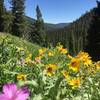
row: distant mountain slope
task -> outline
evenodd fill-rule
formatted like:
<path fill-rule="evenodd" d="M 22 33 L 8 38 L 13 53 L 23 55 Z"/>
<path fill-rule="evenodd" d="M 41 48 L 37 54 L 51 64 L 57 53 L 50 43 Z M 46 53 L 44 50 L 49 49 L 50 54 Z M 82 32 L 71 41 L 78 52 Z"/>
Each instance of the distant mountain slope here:
<path fill-rule="evenodd" d="M 55 24 L 45 23 L 45 29 L 47 30 L 51 30 L 55 29 L 64 28 L 64 27 L 69 25 L 69 23 L 61 23 Z"/>
<path fill-rule="evenodd" d="M 50 30 L 48 31 L 56 29 L 63 28 L 68 25 L 70 24 L 68 23 L 61 23 L 55 24 L 49 23 L 45 23 L 45 27 L 44 25 L 46 31 Z M 33 25 L 33 24 L 35 20 L 36 19 L 34 19 L 30 17 L 26 16 L 26 18 L 30 26 Z"/>

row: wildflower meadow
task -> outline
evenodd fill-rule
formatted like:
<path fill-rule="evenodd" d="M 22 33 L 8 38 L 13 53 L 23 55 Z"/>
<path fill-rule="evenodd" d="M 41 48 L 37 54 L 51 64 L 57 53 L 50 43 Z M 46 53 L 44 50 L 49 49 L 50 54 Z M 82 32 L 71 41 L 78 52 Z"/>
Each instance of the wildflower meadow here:
<path fill-rule="evenodd" d="M 30 51 L 27 47 L 19 47 L 15 45 L 9 40 L 5 40 L 0 42 L 0 100 L 99 100 L 100 98 L 100 61 L 94 63 L 88 53 L 81 51 L 75 56 L 71 56 L 68 51 L 68 50 L 63 47 L 63 45 L 59 44 L 55 47 L 42 48 L 42 47 L 37 50 Z"/>

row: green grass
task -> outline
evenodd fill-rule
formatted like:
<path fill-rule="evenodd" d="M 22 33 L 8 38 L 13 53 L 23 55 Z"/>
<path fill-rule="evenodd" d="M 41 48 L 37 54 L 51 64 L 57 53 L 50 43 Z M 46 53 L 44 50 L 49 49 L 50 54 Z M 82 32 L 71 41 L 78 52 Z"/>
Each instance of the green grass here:
<path fill-rule="evenodd" d="M 41 47 L 37 45 L 29 42 L 21 38 L 14 36 L 13 36 L 9 34 L 4 33 L 0 33 L 0 42 L 2 42 L 5 38 L 5 40 L 9 40 L 10 42 L 16 46 L 24 48 L 27 48 L 29 52 L 30 51 L 32 53 L 36 51 Z"/>

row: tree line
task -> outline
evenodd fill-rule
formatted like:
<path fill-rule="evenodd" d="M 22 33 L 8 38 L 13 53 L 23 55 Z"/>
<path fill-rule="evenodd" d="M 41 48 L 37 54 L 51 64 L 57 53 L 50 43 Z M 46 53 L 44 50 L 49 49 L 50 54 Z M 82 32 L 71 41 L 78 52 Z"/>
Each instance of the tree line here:
<path fill-rule="evenodd" d="M 55 46 L 57 43 L 57 41 L 61 42 L 62 45 L 63 43 L 64 47 L 65 47 L 69 50 L 72 55 L 73 53 L 76 54 L 80 51 L 83 50 L 87 42 L 86 38 L 88 33 L 87 33 L 89 26 L 90 23 L 92 18 L 93 13 L 93 9 L 89 12 L 88 12 L 80 17 L 80 18 L 75 21 L 71 23 L 67 26 L 63 28 L 59 29 L 55 29 L 55 30 L 48 31 L 48 35 L 46 36 L 49 38 L 47 38 L 50 43 Z"/>

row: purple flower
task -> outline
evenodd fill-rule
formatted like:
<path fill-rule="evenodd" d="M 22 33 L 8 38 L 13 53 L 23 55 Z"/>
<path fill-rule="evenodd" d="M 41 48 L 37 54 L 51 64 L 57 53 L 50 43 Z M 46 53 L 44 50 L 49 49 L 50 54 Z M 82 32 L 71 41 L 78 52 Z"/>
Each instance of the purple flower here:
<path fill-rule="evenodd" d="M 3 92 L 4 93 L 0 94 L 0 100 L 26 100 L 28 98 L 29 94 L 29 92 L 27 88 L 25 87 L 23 87 L 19 89 L 18 90 L 16 84 L 5 84 L 3 87 Z"/>

